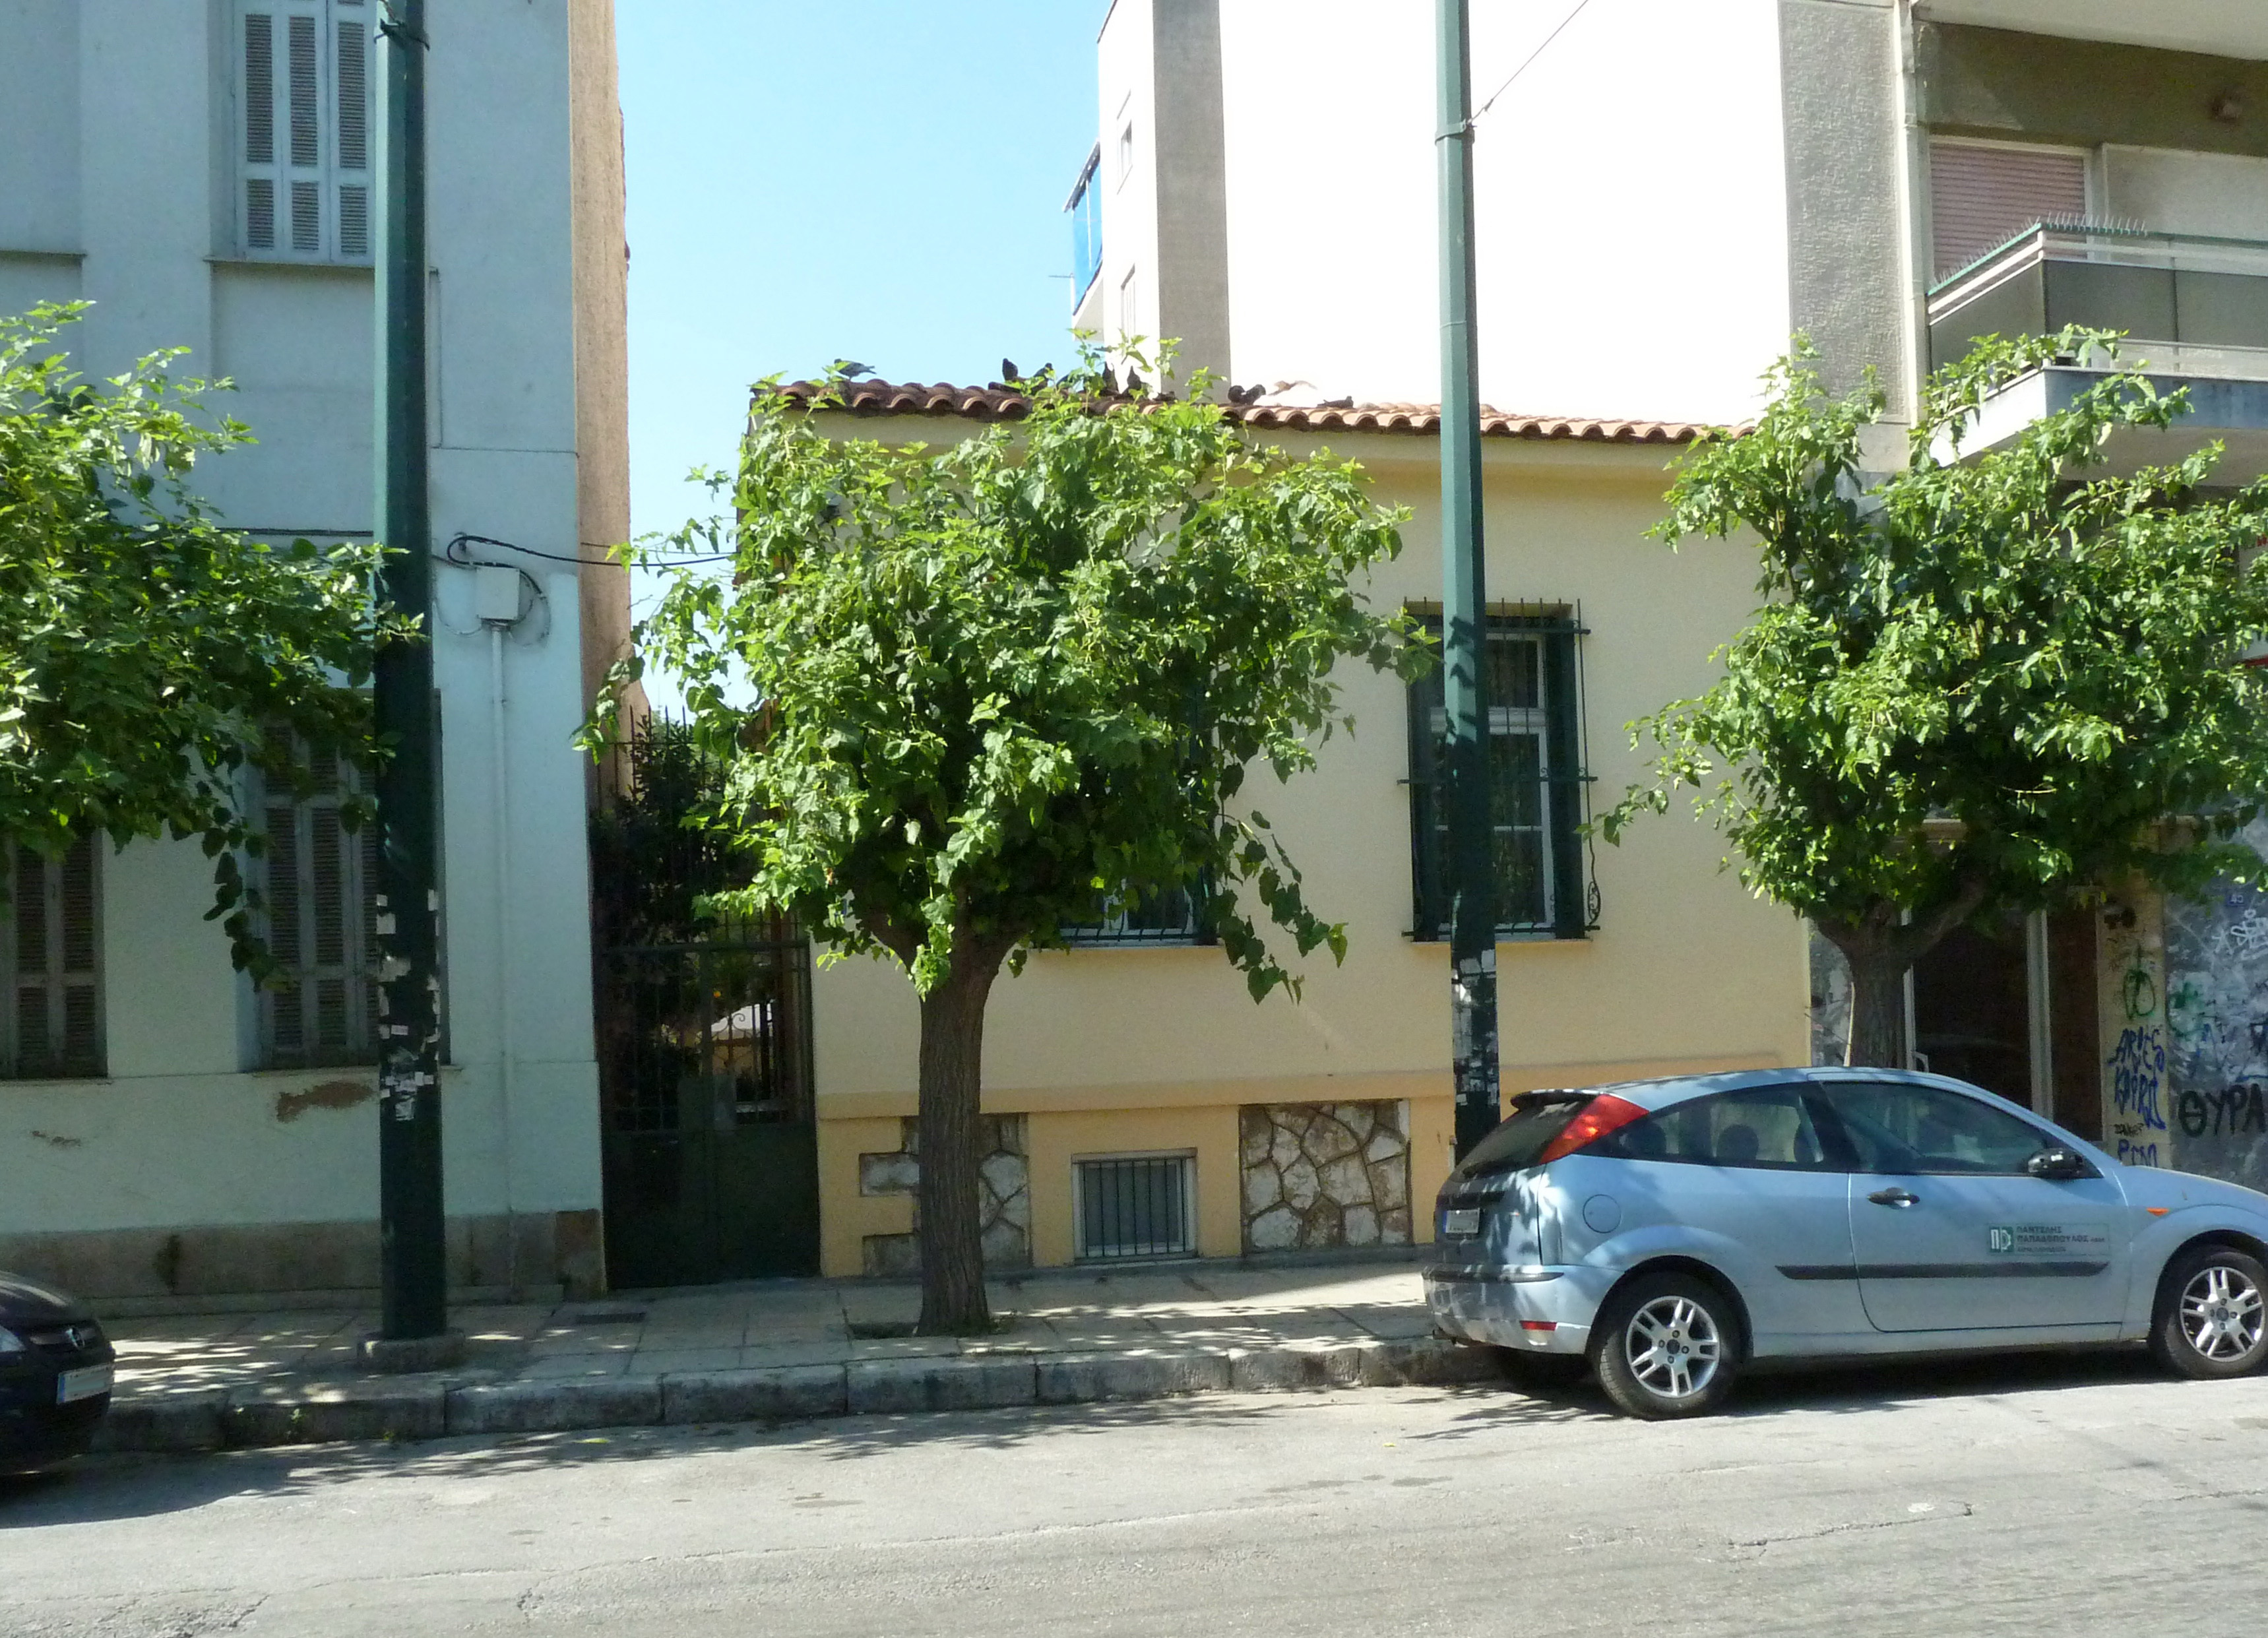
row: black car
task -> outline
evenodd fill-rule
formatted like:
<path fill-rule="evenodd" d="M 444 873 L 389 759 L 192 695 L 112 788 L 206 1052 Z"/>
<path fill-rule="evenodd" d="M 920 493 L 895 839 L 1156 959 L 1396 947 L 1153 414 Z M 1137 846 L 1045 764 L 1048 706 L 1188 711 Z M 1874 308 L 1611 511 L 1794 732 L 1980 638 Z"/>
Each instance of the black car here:
<path fill-rule="evenodd" d="M 52 1468 L 86 1450 L 110 1402 L 116 1353 L 90 1311 L 71 1297 L 15 1275 L 0 1271 L 0 1474 Z"/>

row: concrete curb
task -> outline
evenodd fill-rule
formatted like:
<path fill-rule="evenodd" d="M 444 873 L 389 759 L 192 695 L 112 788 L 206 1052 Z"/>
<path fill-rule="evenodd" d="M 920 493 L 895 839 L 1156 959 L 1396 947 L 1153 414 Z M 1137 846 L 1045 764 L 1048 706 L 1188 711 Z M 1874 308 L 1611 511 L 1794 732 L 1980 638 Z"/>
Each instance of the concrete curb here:
<path fill-rule="evenodd" d="M 1471 1383 L 1502 1380 L 1499 1367 L 1487 1350 L 1430 1338 L 1245 1349 L 1060 1354 L 998 1353 L 954 1357 L 866 1359 L 835 1365 L 675 1373 L 659 1376 L 499 1381 L 446 1376 L 256 1386 L 119 1397 L 98 1432 L 95 1449 L 107 1452 L 176 1453 L 347 1441 L 417 1441 L 451 1435 L 543 1433 L 606 1428 L 754 1421 L 770 1423 L 853 1415 L 1138 1401 L 1216 1391 L 1299 1391 L 1336 1388 Z"/>

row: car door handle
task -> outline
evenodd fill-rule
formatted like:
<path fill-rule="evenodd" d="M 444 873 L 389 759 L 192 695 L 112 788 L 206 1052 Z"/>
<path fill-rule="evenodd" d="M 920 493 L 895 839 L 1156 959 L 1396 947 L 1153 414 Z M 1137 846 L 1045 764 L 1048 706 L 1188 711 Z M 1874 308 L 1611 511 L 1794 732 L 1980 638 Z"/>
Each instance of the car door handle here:
<path fill-rule="evenodd" d="M 1907 1207 L 1918 1203 L 1918 1196 L 1904 1189 L 1893 1186 L 1873 1192 L 1867 1198 L 1871 1203 L 1901 1208 Z"/>

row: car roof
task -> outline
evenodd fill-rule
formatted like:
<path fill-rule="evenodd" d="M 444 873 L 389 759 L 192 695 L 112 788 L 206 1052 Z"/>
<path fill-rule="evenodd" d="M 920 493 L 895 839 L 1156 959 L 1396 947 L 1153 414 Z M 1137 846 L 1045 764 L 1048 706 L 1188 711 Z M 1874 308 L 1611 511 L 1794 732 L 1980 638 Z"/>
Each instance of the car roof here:
<path fill-rule="evenodd" d="M 2014 1109 L 2019 1107 L 1979 1087 L 1943 1075 L 1909 1070 L 1837 1066 L 1798 1066 L 1659 1077 L 1600 1085 L 1581 1090 L 1616 1096 L 1653 1111 L 1699 1096 L 1726 1092 L 1786 1086 L 1798 1083 L 1896 1082 L 1940 1087 Z"/>

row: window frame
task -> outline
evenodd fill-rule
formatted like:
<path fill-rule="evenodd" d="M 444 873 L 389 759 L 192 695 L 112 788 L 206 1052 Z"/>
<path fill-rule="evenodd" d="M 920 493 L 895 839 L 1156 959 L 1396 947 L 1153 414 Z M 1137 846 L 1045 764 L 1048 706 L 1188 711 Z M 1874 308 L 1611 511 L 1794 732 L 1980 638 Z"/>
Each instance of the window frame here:
<path fill-rule="evenodd" d="M 378 55 L 373 43 L 381 10 L 379 0 L 235 0 L 230 8 L 228 151 L 234 253 L 246 261 L 319 266 L 372 266 L 374 261 L 378 177 Z M 313 163 L 299 163 L 291 153 L 295 128 L 291 60 L 294 18 L 313 23 Z M 359 166 L 349 163 L 349 130 L 342 99 L 342 39 L 350 35 L 361 38 L 363 101 Z M 256 103 L 251 81 L 251 40 L 254 18 L 268 23 L 269 121 L 266 159 L 255 158 L 252 120 Z M 314 247 L 294 241 L 297 188 L 312 188 L 314 203 Z M 268 186 L 266 243 L 261 243 L 251 200 L 256 185 Z M 358 229 L 350 204 L 359 201 Z"/>
<path fill-rule="evenodd" d="M 1128 926 L 1129 920 L 1144 904 L 1154 904 L 1160 896 L 1138 895 L 1136 906 L 1124 907 L 1094 922 L 1062 925 L 1057 931 L 1064 946 L 1071 948 L 1181 948 L 1208 946 L 1217 941 L 1204 924 L 1200 911 L 1203 896 L 1201 883 L 1168 891 L 1183 898 L 1184 914 L 1179 925 L 1146 927 Z"/>
<path fill-rule="evenodd" d="M 1588 634 L 1577 609 L 1496 608 L 1486 614 L 1488 641 L 1529 641 L 1537 646 L 1538 704 L 1531 708 L 1490 704 L 1491 738 L 1535 731 L 1538 737 L 1543 912 L 1537 921 L 1498 921 L 1498 941 L 1580 940 L 1599 926 L 1599 896 L 1581 833 L 1592 778 L 1585 752 L 1584 709 L 1580 639 Z M 1437 667 L 1406 690 L 1412 894 L 1411 938 L 1418 942 L 1445 942 L 1449 936 L 1446 860 L 1440 848 L 1434 808 L 1446 782 L 1436 756 L 1436 717 L 1445 712 L 1441 670 Z M 1420 620 L 1438 646 L 1443 628 L 1438 605 L 1410 605 L 1408 611 Z"/>
<path fill-rule="evenodd" d="M 2027 1117 L 1948 1088 L 1923 1083 L 1853 1077 L 1815 1083 L 1813 1092 L 1851 1162 L 1850 1169 L 1856 1175 L 1882 1177 L 2013 1177 L 2029 1176 L 2025 1161 L 2054 1147 L 2069 1147 L 2066 1140 Z M 1932 1167 L 1929 1157 L 1914 1151 L 1893 1133 L 1889 1140 L 1910 1151 L 1907 1157 L 1919 1163 L 1909 1169 L 1867 1165 L 1859 1145 L 1846 1125 L 1837 1097 L 1874 1087 L 1913 1096 L 1929 1096 L 1954 1100 L 2030 1132 L 2036 1143 L 2030 1154 L 2010 1168 Z"/>
<path fill-rule="evenodd" d="M 376 943 L 377 829 L 373 819 L 354 831 L 338 824 L 337 884 L 340 960 L 329 963 L 318 957 L 322 909 L 313 889 L 318 814 L 336 812 L 355 793 L 361 776 L 342 757 L 335 780 L 308 794 L 272 787 L 261 775 L 253 775 L 253 800 L 269 843 L 255 868 L 263 906 L 259 920 L 261 934 L 293 981 L 289 985 L 261 984 L 257 992 L 256 1048 L 259 1070 L 370 1066 L 380 1059 L 379 1023 L 380 956 Z M 288 947 L 276 934 L 278 852 L 276 823 L 279 812 L 290 815 L 295 926 Z M 309 1004 L 312 985 L 339 983 L 344 1039 L 335 1046 L 322 1040 L 317 1006 Z M 298 1044 L 287 1046 L 278 1041 L 279 1022 L 293 991 L 297 991 Z M 294 745 L 294 757 L 305 764 L 305 747 Z M 284 960 L 287 947 L 298 958 Z"/>
<path fill-rule="evenodd" d="M 1197 1150 L 1182 1148 L 1075 1155 L 1072 1158 L 1072 1216 L 1074 1265 L 1167 1260 L 1198 1255 Z M 1099 1250 L 1086 1238 L 1088 1167 L 1172 1163 L 1179 1175 L 1180 1236 L 1174 1243 L 1146 1243 L 1130 1249 L 1120 1245 Z"/>
<path fill-rule="evenodd" d="M 13 843 L 0 848 L 0 866 L 7 872 L 8 903 L 0 908 L 0 1081 L 102 1080 L 107 1078 L 102 849 L 94 836 L 76 837 L 62 860 L 48 860 Z M 26 985 L 22 954 L 22 866 L 27 853 L 41 862 L 41 921 L 48 946 L 44 971 L 38 976 L 49 1041 L 64 1043 L 62 1052 L 27 1066 L 21 1026 Z M 86 964 L 77 967 L 70 960 L 72 929 L 67 914 L 68 875 L 73 855 L 83 854 L 87 877 Z M 69 1055 L 69 995 L 73 989 L 92 992 L 91 1046 L 87 1057 L 74 1061 Z"/>
<path fill-rule="evenodd" d="M 1778 1173 L 1848 1175 L 1858 1169 L 1845 1133 L 1809 1084 L 1793 1082 L 1729 1089 L 1684 1099 L 1650 1111 L 1643 1119 L 1616 1129 L 1587 1150 L 1602 1158 L 1733 1170 L 1755 1170 Z M 1813 1162 L 1786 1162 L 1759 1159 L 1739 1161 L 1675 1154 L 1641 1155 L 1626 1152 L 1626 1139 L 1638 1129 L 1727 1102 L 1756 1102 L 1767 1098 L 1785 1098 L 1793 1103 L 1810 1126 L 1818 1156 Z"/>

